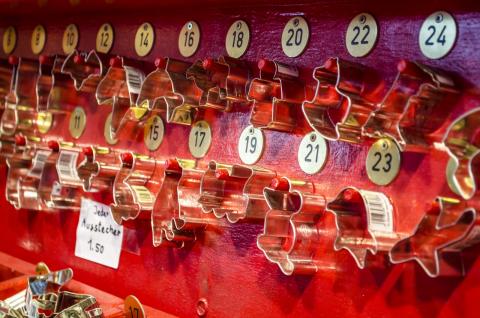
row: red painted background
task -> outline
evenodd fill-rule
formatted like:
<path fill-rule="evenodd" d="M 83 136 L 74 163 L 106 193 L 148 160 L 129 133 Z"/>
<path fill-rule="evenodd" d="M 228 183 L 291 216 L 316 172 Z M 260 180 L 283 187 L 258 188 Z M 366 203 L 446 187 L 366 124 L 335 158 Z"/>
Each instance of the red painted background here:
<path fill-rule="evenodd" d="M 280 316 L 315 317 L 479 317 L 477 304 L 480 294 L 480 262 L 476 260 L 477 251 L 471 250 L 465 253 L 470 265 L 466 276 L 461 278 L 428 278 L 417 264 L 389 265 L 384 255 L 370 256 L 371 267 L 360 271 L 351 256 L 344 251 L 333 252 L 334 217 L 327 213 L 321 226 L 325 240 L 317 254 L 325 265 L 317 275 L 310 277 L 287 277 L 273 264 L 268 262 L 256 245 L 256 237 L 262 230 L 262 225 L 244 223 L 210 228 L 191 246 L 181 249 L 153 248 L 149 223 L 135 222 L 135 230 L 128 230 L 119 268 L 115 270 L 75 257 L 74 250 L 78 213 L 66 211 L 53 213 L 14 210 L 2 197 L 0 201 L 0 250 L 31 262 L 44 261 L 53 269 L 73 267 L 76 279 L 122 297 L 133 293 L 145 304 L 181 316 L 195 316 L 197 299 L 204 297 L 208 302 L 208 317 L 276 317 Z M 8 24 L 17 27 L 18 44 L 14 54 L 33 58 L 30 48 L 30 35 L 35 25 L 42 22 L 48 33 L 45 54 L 60 53 L 63 30 L 70 23 L 76 23 L 80 31 L 79 50 L 93 50 L 98 27 L 108 21 L 115 27 L 115 43 L 111 53 L 135 58 L 133 39 L 138 25 L 147 20 L 155 26 L 156 42 L 153 50 L 144 60 L 151 62 L 160 55 L 182 59 L 177 50 L 177 35 L 184 23 L 192 19 L 199 23 L 202 33 L 200 49 L 189 61 L 225 55 L 225 34 L 232 22 L 240 18 L 248 22 L 251 32 L 251 44 L 244 58 L 254 67 L 258 59 L 264 57 L 299 66 L 305 80 L 313 84 L 312 70 L 333 55 L 365 64 L 380 72 L 389 86 L 396 73 L 396 63 L 401 59 L 417 60 L 452 72 L 459 77 L 464 94 L 452 113 L 452 118 L 479 104 L 480 64 L 480 3 L 476 1 L 371 1 L 362 3 L 354 1 L 194 1 L 190 0 L 142 1 L 4 1 L 0 2 L 0 35 Z M 425 211 L 425 205 L 439 195 L 453 196 L 445 181 L 446 153 L 432 150 L 429 154 L 404 153 L 400 175 L 390 186 L 380 188 L 368 181 L 364 166 L 368 145 L 352 145 L 341 142 L 330 142 L 330 152 L 325 169 L 313 176 L 307 176 L 297 167 L 296 152 L 302 136 L 266 131 L 266 149 L 258 164 L 290 177 L 318 181 L 326 197 L 332 199 L 346 185 L 387 193 L 395 205 L 397 226 L 411 232 Z M 459 33 L 455 47 L 446 58 L 430 62 L 422 56 L 418 46 L 418 33 L 423 19 L 436 10 L 447 10 L 456 17 Z M 209 118 L 213 133 L 212 147 L 204 159 L 228 163 L 240 163 L 236 146 L 241 131 L 248 123 L 249 112 L 218 114 Z M 376 47 L 368 57 L 355 59 L 349 56 L 344 45 L 344 35 L 350 19 L 360 12 L 369 12 L 376 17 L 380 31 Z M 293 15 L 304 15 L 309 22 L 311 35 L 308 47 L 300 58 L 287 58 L 281 50 L 280 37 L 284 25 Z M 160 148 L 150 155 L 160 158 L 177 157 L 192 158 L 188 151 L 188 127 L 166 124 L 165 138 Z M 86 132 L 76 143 L 106 145 L 103 139 L 103 123 L 110 110 L 110 106 L 98 106 L 93 99 L 84 104 L 88 119 Z M 49 136 L 74 141 L 67 134 L 68 120 L 57 117 Z M 114 148 L 149 153 L 139 138 L 122 139 Z M 4 167 L 0 179 L 5 180 Z"/>

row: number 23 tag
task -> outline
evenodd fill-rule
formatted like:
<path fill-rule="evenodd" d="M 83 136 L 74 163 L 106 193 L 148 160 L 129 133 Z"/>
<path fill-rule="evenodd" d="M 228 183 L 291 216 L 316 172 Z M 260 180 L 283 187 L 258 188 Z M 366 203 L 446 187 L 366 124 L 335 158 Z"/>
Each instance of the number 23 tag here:
<path fill-rule="evenodd" d="M 372 182 L 378 185 L 387 185 L 391 183 L 399 173 L 401 160 L 401 154 L 399 149 L 395 142 L 387 138 L 382 138 L 374 143 L 371 147 L 367 155 L 366 164 L 367 175 Z"/>

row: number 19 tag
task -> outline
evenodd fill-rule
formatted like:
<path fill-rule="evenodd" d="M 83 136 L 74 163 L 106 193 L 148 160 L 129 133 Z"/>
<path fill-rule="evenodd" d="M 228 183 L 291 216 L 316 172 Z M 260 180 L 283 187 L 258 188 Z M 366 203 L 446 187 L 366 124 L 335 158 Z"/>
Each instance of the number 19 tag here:
<path fill-rule="evenodd" d="M 263 152 L 264 144 L 264 136 L 261 130 L 250 125 L 243 130 L 240 136 L 238 144 L 238 150 L 241 161 L 246 164 L 255 164 L 260 158 Z"/>
<path fill-rule="evenodd" d="M 312 132 L 306 135 L 305 135 L 300 144 L 297 157 L 300 167 L 305 173 L 310 174 L 314 174 L 320 171 L 324 165 L 326 161 L 328 150 L 327 144 L 325 140 L 318 132 Z"/>

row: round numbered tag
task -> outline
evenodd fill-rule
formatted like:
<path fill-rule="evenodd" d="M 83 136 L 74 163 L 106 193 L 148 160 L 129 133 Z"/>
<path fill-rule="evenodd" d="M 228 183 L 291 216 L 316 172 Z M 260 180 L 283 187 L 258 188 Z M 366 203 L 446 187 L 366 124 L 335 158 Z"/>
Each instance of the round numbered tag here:
<path fill-rule="evenodd" d="M 138 28 L 136 33 L 135 40 L 135 50 L 138 56 L 142 57 L 148 55 L 152 49 L 154 43 L 155 33 L 153 27 L 150 23 L 145 22 Z"/>
<path fill-rule="evenodd" d="M 391 183 L 399 173 L 401 161 L 401 154 L 399 149 L 395 142 L 388 138 L 382 138 L 375 142 L 371 147 L 367 155 L 366 164 L 367 175 L 372 182 L 378 185 L 387 185 Z"/>
<path fill-rule="evenodd" d="M 107 143 L 111 145 L 113 145 L 117 143 L 119 141 L 111 136 L 111 126 L 112 118 L 113 114 L 111 112 L 107 117 L 105 121 L 104 128 L 104 137 Z"/>
<path fill-rule="evenodd" d="M 44 111 L 46 112 L 38 112 L 37 114 L 37 118 L 36 123 L 38 131 L 43 134 L 47 133 L 50 129 L 52 125 L 53 121 L 53 118 L 52 113 L 48 112 Z"/>
<path fill-rule="evenodd" d="M 155 115 L 149 118 L 146 123 L 144 127 L 144 142 L 147 148 L 152 151 L 158 149 L 161 144 L 163 140 L 164 134 L 164 126 L 161 117 Z"/>
<path fill-rule="evenodd" d="M 3 36 L 3 49 L 5 54 L 11 54 L 15 48 L 16 46 L 17 37 L 16 30 L 13 26 L 11 26 L 6 29 L 5 30 Z"/>
<path fill-rule="evenodd" d="M 201 158 L 205 156 L 209 149 L 211 145 L 212 139 L 211 129 L 209 124 L 205 121 L 197 121 L 192 127 L 189 136 L 189 149 L 193 157 L 197 158 Z"/>
<path fill-rule="evenodd" d="M 236 20 L 230 27 L 227 33 L 225 44 L 227 54 L 231 57 L 235 58 L 239 58 L 244 55 L 248 47 L 250 40 L 250 31 L 248 26 L 246 22 L 242 20 Z"/>
<path fill-rule="evenodd" d="M 65 54 L 69 54 L 73 52 L 76 48 L 78 44 L 79 38 L 79 32 L 77 27 L 75 24 L 71 24 L 66 27 L 66 28 L 63 35 L 62 43 L 62 47 Z"/>
<path fill-rule="evenodd" d="M 426 18 L 421 27 L 419 35 L 419 43 L 422 54 L 431 59 L 438 59 L 447 55 L 453 47 L 455 43 L 457 35 L 457 26 L 454 17 L 447 12 L 443 11 L 439 11 L 432 14 Z"/>
<path fill-rule="evenodd" d="M 309 27 L 307 21 L 302 17 L 298 16 L 290 19 L 285 26 L 283 30 L 281 41 L 282 47 L 283 52 L 289 57 L 296 57 L 302 54 L 306 47 L 308 43 L 309 39 Z"/>
<path fill-rule="evenodd" d="M 328 152 L 328 148 L 327 143 L 323 137 L 319 133 L 315 132 L 312 132 L 306 135 L 305 135 L 300 144 L 297 157 L 300 167 L 305 173 L 310 174 L 314 174 L 320 171 L 325 164 Z"/>
<path fill-rule="evenodd" d="M 371 15 L 367 13 L 361 13 L 353 18 L 350 23 L 348 27 L 345 40 L 347 49 L 350 55 L 354 57 L 362 57 L 367 55 L 373 48 L 377 40 L 378 31 L 378 27 L 375 18 Z"/>
<path fill-rule="evenodd" d="M 138 299 L 134 296 L 130 295 L 125 298 L 124 305 L 124 311 L 125 317 L 130 318 L 145 318 L 146 316 L 142 305 Z"/>
<path fill-rule="evenodd" d="M 260 158 L 263 152 L 264 146 L 264 136 L 261 130 L 250 125 L 243 130 L 240 136 L 238 143 L 238 150 L 241 161 L 246 164 L 255 164 Z"/>
<path fill-rule="evenodd" d="M 105 54 L 109 53 L 112 47 L 113 47 L 114 37 L 114 30 L 111 24 L 107 23 L 104 23 L 99 29 L 97 33 L 96 40 L 96 51 L 101 53 L 105 53 Z"/>
<path fill-rule="evenodd" d="M 193 55 L 197 50 L 199 46 L 200 42 L 200 29 L 197 23 L 193 21 L 188 21 L 182 28 L 179 35 L 178 40 L 178 47 L 181 55 L 185 57 L 189 57 Z"/>
<path fill-rule="evenodd" d="M 34 29 L 32 33 L 31 42 L 31 48 L 33 53 L 37 55 L 41 53 L 43 50 L 45 46 L 46 40 L 46 33 L 45 28 L 41 25 L 37 25 Z"/>
<path fill-rule="evenodd" d="M 76 107 L 70 115 L 69 126 L 69 131 L 72 137 L 76 139 L 80 137 L 83 133 L 86 125 L 86 114 L 83 108 L 81 107 Z"/>

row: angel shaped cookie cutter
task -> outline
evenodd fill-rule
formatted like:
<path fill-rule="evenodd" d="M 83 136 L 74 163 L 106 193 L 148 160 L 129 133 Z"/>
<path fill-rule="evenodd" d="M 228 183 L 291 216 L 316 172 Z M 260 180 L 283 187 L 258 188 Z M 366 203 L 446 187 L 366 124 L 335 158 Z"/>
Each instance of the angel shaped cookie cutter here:
<path fill-rule="evenodd" d="M 295 67 L 283 64 L 279 62 L 262 59 L 257 63 L 260 70 L 260 78 L 255 78 L 251 81 L 248 96 L 249 100 L 253 101 L 253 105 L 250 120 L 251 123 L 254 127 L 289 132 L 297 131 L 303 115 L 301 105 L 306 96 L 306 90 L 305 85 L 299 77 L 299 70 Z"/>
<path fill-rule="evenodd" d="M 138 100 L 138 106 L 145 109 L 149 112 L 166 112 L 166 116 L 167 122 L 187 125 L 191 125 L 196 117 L 199 105 L 203 92 L 195 83 L 192 77 L 187 75 L 187 71 L 193 72 L 191 63 L 181 61 L 169 58 L 157 58 L 155 62 L 156 69 L 145 78 Z M 198 62 L 196 68 L 202 70 Z"/>
<path fill-rule="evenodd" d="M 383 92 L 384 84 L 379 75 L 362 65 L 337 58 L 329 58 L 324 65 L 315 69 L 313 75 L 317 82 L 314 100 L 303 102 L 303 111 L 310 126 L 324 137 L 331 140 L 341 140 L 354 143 L 362 142 L 362 128 L 365 124 L 371 112 L 375 110 Z"/>
<path fill-rule="evenodd" d="M 419 63 L 402 60 L 397 66 L 398 74 L 396 79 L 386 96 L 380 104 L 377 110 L 373 112 L 364 127 L 364 134 L 373 138 L 390 137 L 395 140 L 402 150 L 409 148 L 413 150 L 420 150 L 438 141 L 434 134 L 445 122 L 449 115 L 458 95 L 458 91 L 454 82 L 448 74 L 440 70 L 434 69 Z"/>
<path fill-rule="evenodd" d="M 152 158 L 145 156 L 136 155 L 130 152 L 123 152 L 120 156 L 122 164 L 116 175 L 113 186 L 113 195 L 114 203 L 110 204 L 114 220 L 121 225 L 123 221 L 132 220 L 137 218 L 146 219 L 153 208 L 156 195 L 160 189 L 164 166 L 162 163 Z"/>
<path fill-rule="evenodd" d="M 479 192 L 480 178 L 480 108 L 475 108 L 462 115 L 450 125 L 444 138 L 443 144 L 446 148 L 448 153 L 455 165 L 453 176 L 454 187 L 461 196 L 465 199 L 471 199 Z"/>
<path fill-rule="evenodd" d="M 185 243 L 196 239 L 198 232 L 204 230 L 207 225 L 215 225 L 219 224 L 218 219 L 212 214 L 203 213 L 202 207 L 199 201 L 201 182 L 204 171 L 201 167 L 197 167 L 195 162 L 191 160 L 177 159 L 168 159 L 165 164 L 165 173 L 161 188 L 155 199 L 155 204 L 152 213 L 153 246 L 168 246 L 183 247 Z"/>
<path fill-rule="evenodd" d="M 276 177 L 276 173 L 269 170 L 256 167 L 250 167 L 239 165 L 227 165 L 218 163 L 211 161 L 202 178 L 199 201 L 205 213 L 212 212 L 218 218 L 226 217 L 229 222 L 234 223 L 240 220 L 246 219 L 251 220 L 263 220 L 268 207 L 264 197 L 263 189 L 270 185 L 271 181 Z"/>
<path fill-rule="evenodd" d="M 465 271 L 464 265 L 461 259 L 460 254 L 464 249 L 480 242 L 480 220 L 477 213 L 479 206 L 475 207 L 466 202 L 462 202 L 458 200 L 444 197 L 438 197 L 434 203 L 429 208 L 411 235 L 396 243 L 392 248 L 389 254 L 391 262 L 395 264 L 411 261 L 416 261 L 424 270 L 428 276 L 432 277 L 456 275 L 463 275 Z"/>
<path fill-rule="evenodd" d="M 353 187 L 347 187 L 340 192 L 335 199 L 327 204 L 327 210 L 335 215 L 337 235 L 334 245 L 334 249 L 338 251 L 345 248 L 353 257 L 359 268 L 363 269 L 366 265 L 367 251 L 374 255 L 379 251 L 387 252 L 402 237 L 396 233 L 394 224 L 395 220 L 395 210 L 389 198 L 384 193 L 357 189 Z"/>
<path fill-rule="evenodd" d="M 285 275 L 300 274 L 315 274 L 319 269 L 319 261 L 315 256 L 323 233 L 317 224 L 325 213 L 326 201 L 325 196 L 315 193 L 315 185 L 310 182 L 304 182 L 289 180 L 285 178 L 278 178 L 273 181 L 271 187 L 264 188 L 264 196 L 269 208 L 265 217 L 263 233 L 258 236 L 257 245 L 263 252 L 269 261 L 276 263 Z"/>

